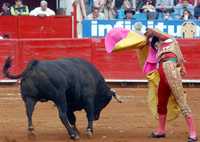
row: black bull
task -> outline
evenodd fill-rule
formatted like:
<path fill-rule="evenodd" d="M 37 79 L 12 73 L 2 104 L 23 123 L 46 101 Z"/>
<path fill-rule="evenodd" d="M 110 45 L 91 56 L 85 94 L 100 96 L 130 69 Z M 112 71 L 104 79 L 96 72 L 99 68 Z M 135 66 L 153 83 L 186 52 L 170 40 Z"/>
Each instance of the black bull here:
<path fill-rule="evenodd" d="M 72 139 L 79 139 L 79 135 L 75 125 L 76 121 L 76 118 L 73 111 L 84 109 L 87 115 L 88 125 L 86 131 L 90 137 L 93 133 L 93 120 L 98 120 L 100 116 L 100 113 L 105 106 L 111 101 L 112 96 L 116 98 L 115 92 L 110 89 L 107 85 L 103 77 L 100 73 L 94 66 L 87 62 L 81 59 L 75 58 L 62 59 L 58 60 L 50 61 L 40 61 L 34 60 L 29 63 L 26 68 L 21 74 L 17 75 L 12 75 L 9 71 L 12 61 L 10 57 L 8 57 L 5 62 L 3 69 L 3 74 L 8 78 L 12 79 L 16 79 L 20 78 L 21 80 L 20 87 L 21 85 L 21 95 L 23 100 L 25 104 L 28 121 L 28 130 L 33 132 L 32 117 L 32 112 L 33 114 L 35 104 L 39 101 L 43 102 L 50 100 L 54 102 L 58 109 L 60 119 L 68 131 L 69 134 Z"/>

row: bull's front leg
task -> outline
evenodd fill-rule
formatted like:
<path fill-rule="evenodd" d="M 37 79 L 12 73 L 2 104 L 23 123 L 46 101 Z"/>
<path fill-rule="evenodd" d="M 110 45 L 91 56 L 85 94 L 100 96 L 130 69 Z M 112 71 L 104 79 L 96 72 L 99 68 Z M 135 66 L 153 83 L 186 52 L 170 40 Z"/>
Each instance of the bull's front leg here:
<path fill-rule="evenodd" d="M 80 139 L 79 134 L 77 132 L 72 126 L 69 121 L 67 114 L 67 109 L 66 100 L 65 102 L 63 98 L 62 101 L 58 101 L 56 104 L 58 108 L 59 114 L 59 116 L 63 124 L 66 128 L 68 130 L 68 134 L 69 134 L 71 139 L 77 140 Z"/>
<path fill-rule="evenodd" d="M 94 136 L 93 135 L 93 127 L 94 113 L 94 107 L 93 102 L 88 102 L 88 103 L 85 110 L 87 115 L 88 125 L 86 129 L 86 133 L 88 137 Z"/>
<path fill-rule="evenodd" d="M 75 131 L 77 131 L 78 135 L 79 133 L 79 132 L 76 126 L 76 117 L 73 111 L 68 109 L 67 112 L 68 110 L 67 114 L 70 124 L 71 124 Z"/>

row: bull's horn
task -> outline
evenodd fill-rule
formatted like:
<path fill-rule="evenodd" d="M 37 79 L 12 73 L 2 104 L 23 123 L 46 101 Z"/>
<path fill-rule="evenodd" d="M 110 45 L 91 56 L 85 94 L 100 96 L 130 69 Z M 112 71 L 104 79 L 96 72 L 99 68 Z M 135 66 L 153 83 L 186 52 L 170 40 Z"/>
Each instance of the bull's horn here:
<path fill-rule="evenodd" d="M 113 96 L 115 100 L 119 103 L 122 103 L 122 101 L 119 96 L 120 95 L 117 95 L 115 90 L 113 89 L 110 90 L 113 92 Z"/>
<path fill-rule="evenodd" d="M 113 96 L 117 101 L 118 103 L 122 103 L 122 100 L 120 100 L 119 96 L 115 94 L 113 94 Z"/>

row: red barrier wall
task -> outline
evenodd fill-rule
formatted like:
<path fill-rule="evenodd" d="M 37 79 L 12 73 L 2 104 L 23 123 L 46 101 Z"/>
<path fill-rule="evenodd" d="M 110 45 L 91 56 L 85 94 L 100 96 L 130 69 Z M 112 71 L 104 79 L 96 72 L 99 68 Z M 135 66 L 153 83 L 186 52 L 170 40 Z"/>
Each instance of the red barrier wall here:
<path fill-rule="evenodd" d="M 192 40 L 188 39 L 184 39 L 182 40 L 178 40 L 182 48 L 181 48 L 183 52 L 184 58 L 185 56 L 186 64 L 187 74 L 185 78 L 198 79 L 200 79 L 200 39 Z"/>
<path fill-rule="evenodd" d="M 70 38 L 74 37 L 71 35 L 73 34 L 72 29 L 73 24 L 72 26 L 72 17 L 70 16 L 60 16 L 44 17 L 24 16 L 0 16 L 0 35 L 5 34 L 9 35 L 10 38 Z"/>
<path fill-rule="evenodd" d="M 9 38 L 17 38 L 18 36 L 18 17 L 12 16 L 14 17 L 8 16 L 9 17 L 5 16 L 0 16 L 0 35 L 7 34 L 11 37 Z"/>
<path fill-rule="evenodd" d="M 137 58 L 136 52 L 134 51 L 122 51 L 110 54 L 106 54 L 104 47 L 104 40 L 100 40 L 99 43 L 95 42 L 94 43 L 93 47 L 95 47 L 94 50 L 95 50 L 93 55 L 95 56 L 93 62 L 101 71 L 105 76 L 108 79 L 118 79 L 127 80 L 144 79 L 144 74 L 142 73 L 142 69 L 139 65 Z M 200 39 L 178 39 L 186 61 L 187 75 L 183 78 L 188 79 L 200 79 L 200 50 Z"/>
<path fill-rule="evenodd" d="M 16 73 L 22 71 L 27 63 L 32 59 L 46 60 L 50 60 L 65 57 L 78 57 L 83 58 L 87 60 L 96 65 L 97 68 L 102 72 L 106 79 L 115 79 L 113 80 L 120 79 L 125 80 L 144 79 L 144 74 L 143 76 L 142 70 L 139 66 L 137 58 L 135 51 L 123 51 L 110 54 L 106 54 L 104 47 L 104 40 L 100 39 L 72 39 L 60 38 L 58 39 L 20 39 L 16 40 L 14 39 L 4 40 L 0 40 L 0 68 L 2 71 L 2 66 L 5 58 L 9 55 L 12 55 L 14 58 L 14 67 L 12 71 Z M 193 79 L 200 80 L 200 62 L 199 64 L 200 58 L 200 40 L 192 40 L 180 39 L 179 42 L 184 55 L 187 62 L 186 65 L 188 73 L 184 79 Z M 2 73 L 0 77 L 2 79 Z"/>

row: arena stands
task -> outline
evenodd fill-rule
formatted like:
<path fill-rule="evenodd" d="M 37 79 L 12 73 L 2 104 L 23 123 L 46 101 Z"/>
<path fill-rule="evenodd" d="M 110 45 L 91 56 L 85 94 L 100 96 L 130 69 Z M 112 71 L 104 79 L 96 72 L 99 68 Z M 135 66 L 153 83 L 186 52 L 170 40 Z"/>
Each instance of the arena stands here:
<path fill-rule="evenodd" d="M 198 11 L 198 8 L 200 4 L 200 0 L 177 0 L 179 1 L 173 0 L 143 0 L 145 1 L 137 0 L 94 0 L 94 6 L 100 8 L 102 13 L 107 14 L 107 10 L 106 12 L 105 9 L 110 10 L 112 14 L 109 18 L 105 17 L 107 19 L 124 19 L 125 17 L 125 11 L 128 9 L 132 8 L 135 12 L 135 14 L 142 13 L 142 18 L 145 14 L 147 20 L 148 18 L 152 19 L 150 20 L 159 19 L 164 19 L 166 12 L 171 17 L 174 19 L 180 19 L 186 9 L 187 10 L 191 12 L 192 17 L 197 18 L 195 17 L 194 16 L 194 9 L 196 6 L 196 11 Z M 137 20 L 141 20 L 137 18 L 141 16 L 135 16 L 136 21 Z M 86 7 L 91 7 L 91 3 L 90 5 L 86 5 Z"/>

